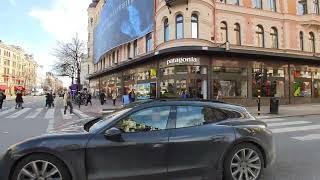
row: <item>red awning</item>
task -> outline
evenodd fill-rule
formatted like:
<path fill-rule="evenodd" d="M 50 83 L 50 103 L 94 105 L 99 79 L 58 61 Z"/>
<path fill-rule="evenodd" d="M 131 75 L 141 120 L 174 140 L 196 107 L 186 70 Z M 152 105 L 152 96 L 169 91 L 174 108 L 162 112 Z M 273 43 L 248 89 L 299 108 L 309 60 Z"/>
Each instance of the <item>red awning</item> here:
<path fill-rule="evenodd" d="M 9 88 L 5 85 L 0 85 L 0 90 L 5 90 Z"/>
<path fill-rule="evenodd" d="M 15 91 L 19 90 L 20 91 L 24 91 L 26 89 L 22 86 L 16 86 L 14 87 Z"/>

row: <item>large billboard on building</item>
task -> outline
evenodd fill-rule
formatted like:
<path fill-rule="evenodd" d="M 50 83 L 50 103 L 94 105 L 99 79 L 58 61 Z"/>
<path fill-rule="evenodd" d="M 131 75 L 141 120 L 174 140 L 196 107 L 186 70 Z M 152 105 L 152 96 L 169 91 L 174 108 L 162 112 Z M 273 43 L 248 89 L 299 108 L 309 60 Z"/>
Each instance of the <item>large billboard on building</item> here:
<path fill-rule="evenodd" d="M 100 59 L 105 53 L 118 46 L 138 38 L 144 36 L 153 30 L 154 22 L 154 0 L 107 0 L 101 12 L 98 24 L 94 31 L 94 59 L 95 63 L 98 63 Z"/>

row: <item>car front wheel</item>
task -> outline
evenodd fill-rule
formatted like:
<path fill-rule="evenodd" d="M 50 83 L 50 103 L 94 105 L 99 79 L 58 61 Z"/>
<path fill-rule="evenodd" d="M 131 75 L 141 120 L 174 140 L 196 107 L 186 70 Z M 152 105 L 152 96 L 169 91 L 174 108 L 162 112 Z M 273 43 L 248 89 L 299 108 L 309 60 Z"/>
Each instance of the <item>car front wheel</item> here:
<path fill-rule="evenodd" d="M 262 173 L 264 165 L 264 162 L 262 154 L 260 150 L 255 146 L 251 144 L 241 144 L 236 146 L 235 146 L 228 155 L 225 162 L 224 167 L 224 171 L 225 179 L 228 180 L 258 180 L 260 177 Z"/>
<path fill-rule="evenodd" d="M 19 162 L 14 170 L 12 177 L 12 180 L 71 180 L 70 174 L 69 173 L 66 167 L 61 161 L 54 157 L 49 155 L 44 155 L 40 154 L 42 155 L 35 155 L 29 156 L 25 158 Z"/>

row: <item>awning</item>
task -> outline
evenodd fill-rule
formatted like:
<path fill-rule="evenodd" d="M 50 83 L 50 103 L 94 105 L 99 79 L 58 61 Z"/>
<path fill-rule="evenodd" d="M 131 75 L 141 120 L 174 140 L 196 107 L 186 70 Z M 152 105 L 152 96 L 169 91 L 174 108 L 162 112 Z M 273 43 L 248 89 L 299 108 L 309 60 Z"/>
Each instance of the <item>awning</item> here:
<path fill-rule="evenodd" d="M 25 87 L 21 86 L 15 86 L 14 89 L 15 91 L 19 90 L 20 91 L 24 91 L 25 89 Z"/>
<path fill-rule="evenodd" d="M 5 90 L 9 88 L 5 85 L 0 85 L 0 90 Z"/>

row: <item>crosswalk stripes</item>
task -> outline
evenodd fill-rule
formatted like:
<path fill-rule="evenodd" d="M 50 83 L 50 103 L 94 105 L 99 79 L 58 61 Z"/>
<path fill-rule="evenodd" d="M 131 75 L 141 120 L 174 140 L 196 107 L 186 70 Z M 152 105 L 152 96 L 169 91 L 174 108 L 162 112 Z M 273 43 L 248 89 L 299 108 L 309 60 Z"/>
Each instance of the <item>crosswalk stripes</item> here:
<path fill-rule="evenodd" d="M 91 117 L 85 114 L 81 111 L 77 109 L 72 110 L 75 112 L 73 113 L 76 113 L 78 115 L 82 118 L 91 118 Z"/>
<path fill-rule="evenodd" d="M 309 135 L 298 137 L 293 137 L 291 138 L 296 139 L 302 141 L 307 141 L 316 140 L 320 140 L 320 134 L 309 134 Z"/>
<path fill-rule="evenodd" d="M 310 124 L 313 122 L 305 121 L 293 121 L 289 122 L 284 122 L 270 123 L 269 122 L 268 127 L 272 127 L 283 126 L 300 125 L 305 124 Z"/>
<path fill-rule="evenodd" d="M 54 119 L 54 109 L 48 109 L 48 110 L 45 115 L 44 119 Z"/>
<path fill-rule="evenodd" d="M 275 118 L 273 119 L 265 119 L 261 120 L 263 119 L 260 120 L 263 121 L 267 123 L 274 122 L 285 121 L 288 119 L 280 118 Z"/>
<path fill-rule="evenodd" d="M 5 118 L 13 119 L 18 117 L 27 112 L 31 110 L 31 108 L 25 108 L 21 110 L 20 110 L 13 114 Z"/>
<path fill-rule="evenodd" d="M 0 116 L 1 116 L 11 113 L 15 111 L 15 110 L 14 106 L 13 108 L 5 110 L 0 112 Z"/>
<path fill-rule="evenodd" d="M 300 131 L 307 131 L 320 129 L 320 125 L 308 125 L 310 126 L 305 126 L 289 127 L 285 127 L 281 128 L 271 129 L 272 132 L 276 134 L 283 133 L 295 132 Z"/>
<path fill-rule="evenodd" d="M 72 117 L 69 113 L 68 111 L 65 115 L 64 113 L 64 109 L 61 109 L 61 112 L 64 120 L 68 120 L 72 119 Z"/>
<path fill-rule="evenodd" d="M 27 119 L 31 119 L 35 118 L 42 112 L 43 108 L 36 108 L 38 109 L 34 109 L 36 110 L 34 111 L 27 116 L 26 117 Z"/>

